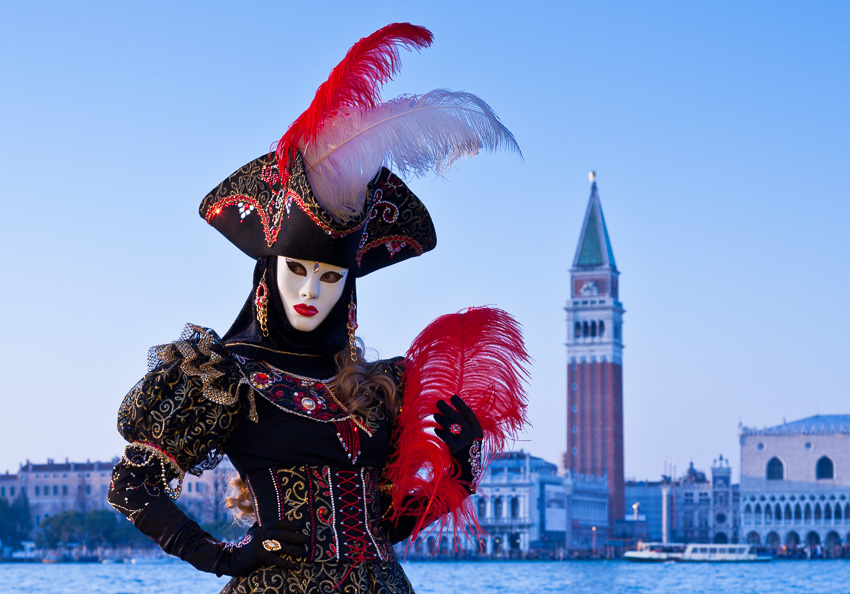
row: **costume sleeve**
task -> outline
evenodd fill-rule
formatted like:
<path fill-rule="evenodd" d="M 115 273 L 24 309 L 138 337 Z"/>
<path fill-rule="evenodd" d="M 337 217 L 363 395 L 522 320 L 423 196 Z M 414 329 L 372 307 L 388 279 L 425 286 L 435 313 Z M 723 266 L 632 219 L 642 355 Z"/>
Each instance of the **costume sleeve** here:
<path fill-rule="evenodd" d="M 237 364 L 227 353 L 214 331 L 189 324 L 177 342 L 151 348 L 148 357 L 149 371 L 125 397 L 118 414 L 118 430 L 129 443 L 126 451 L 147 460 L 146 465 L 155 464 L 161 468 L 163 482 L 181 481 L 186 471 L 199 476 L 204 470 L 214 468 L 223 456 L 222 447 L 242 414 L 256 421 L 253 391 Z M 174 492 L 166 489 L 175 499 L 179 494 L 179 485 Z"/>
<path fill-rule="evenodd" d="M 185 473 L 200 474 L 216 465 L 222 457 L 222 446 L 242 415 L 256 421 L 252 389 L 213 331 L 188 324 L 178 341 L 151 349 L 148 356 L 149 371 L 124 398 L 118 413 L 118 430 L 129 443 L 114 470 L 107 501 L 168 553 L 187 560 L 201 570 L 220 572 L 223 544 L 219 543 L 186 516 L 172 501 L 179 497 Z"/>

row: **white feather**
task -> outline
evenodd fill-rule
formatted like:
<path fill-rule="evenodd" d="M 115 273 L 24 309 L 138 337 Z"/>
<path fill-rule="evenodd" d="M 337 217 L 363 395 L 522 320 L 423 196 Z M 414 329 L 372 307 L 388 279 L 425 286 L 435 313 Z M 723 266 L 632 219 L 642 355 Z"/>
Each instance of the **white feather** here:
<path fill-rule="evenodd" d="M 514 137 L 484 101 L 471 93 L 435 90 L 421 96 L 402 96 L 369 109 L 342 111 L 323 127 L 315 141 L 302 148 L 312 189 L 322 207 L 343 222 L 355 217 L 362 211 L 367 184 L 384 165 L 401 176 L 420 176 L 431 171 L 441 175 L 459 158 L 476 155 L 482 147 L 492 150 L 503 148 L 520 152 Z"/>

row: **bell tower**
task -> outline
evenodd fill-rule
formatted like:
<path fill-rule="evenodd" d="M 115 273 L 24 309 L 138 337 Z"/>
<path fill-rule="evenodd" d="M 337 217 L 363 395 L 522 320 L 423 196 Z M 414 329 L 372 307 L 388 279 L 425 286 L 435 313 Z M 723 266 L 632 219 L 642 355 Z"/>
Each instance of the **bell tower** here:
<path fill-rule="evenodd" d="M 594 171 L 590 175 L 591 187 L 590 196 L 571 270 L 570 297 L 565 308 L 567 325 L 567 450 L 564 457 L 564 467 L 578 474 L 607 475 L 609 491 L 609 527 L 613 530 L 615 520 L 624 518 L 624 481 L 622 375 L 622 317 L 625 310 L 619 300 L 619 276 L 602 210 Z"/>

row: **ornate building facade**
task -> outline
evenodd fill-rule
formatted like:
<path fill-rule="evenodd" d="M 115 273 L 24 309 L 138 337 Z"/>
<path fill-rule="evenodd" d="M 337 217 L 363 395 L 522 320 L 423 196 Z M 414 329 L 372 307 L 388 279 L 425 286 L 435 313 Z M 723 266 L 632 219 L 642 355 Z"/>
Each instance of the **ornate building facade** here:
<path fill-rule="evenodd" d="M 628 481 L 625 488 L 627 505 L 638 511 L 635 518 L 647 522 L 647 539 L 658 542 L 665 540 L 663 513 L 666 498 L 667 517 L 666 538 L 667 542 L 698 543 L 738 543 L 740 536 L 739 485 L 731 483 L 731 468 L 728 459 L 720 455 L 712 464 L 710 477 L 691 463 L 685 474 L 678 478 L 664 475 L 661 481 Z"/>
<path fill-rule="evenodd" d="M 609 496 L 608 525 L 614 527 L 615 520 L 624 518 L 623 409 L 622 358 L 623 341 L 622 326 L 623 307 L 619 299 L 619 276 L 601 206 L 595 176 L 591 174 L 592 185 L 590 197 L 571 270 L 571 293 L 565 309 L 567 325 L 567 450 L 564 457 L 564 468 L 577 475 L 607 476 Z"/>
<path fill-rule="evenodd" d="M 608 490 L 606 477 L 576 475 L 568 472 L 566 476 L 560 476 L 556 465 L 524 452 L 508 452 L 492 462 L 483 476 L 472 502 L 477 512 L 479 524 L 486 534 L 482 543 L 471 542 L 463 533 L 456 539 L 452 529 L 439 533 L 433 526 L 423 530 L 409 549 L 407 542 L 396 545 L 399 554 L 410 553 L 430 559 L 433 555 L 470 557 L 482 555 L 499 558 L 525 558 L 529 557 L 562 558 L 572 555 L 588 555 L 601 552 L 607 540 L 608 524 Z"/>
<path fill-rule="evenodd" d="M 824 551 L 833 555 L 850 540 L 850 415 L 819 415 L 767 428 L 740 427 L 741 459 L 741 512 L 742 532 L 747 542 L 790 551 L 806 546 L 809 551 Z"/>

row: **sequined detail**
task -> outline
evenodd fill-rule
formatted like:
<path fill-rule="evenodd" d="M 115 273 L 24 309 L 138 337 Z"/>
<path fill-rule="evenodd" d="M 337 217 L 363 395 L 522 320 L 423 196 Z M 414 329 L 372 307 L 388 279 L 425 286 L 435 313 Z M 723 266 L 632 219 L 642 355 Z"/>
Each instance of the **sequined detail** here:
<path fill-rule="evenodd" d="M 250 380 L 253 386 L 262 389 L 266 388 L 270 385 L 271 380 L 268 374 L 260 372 L 256 372 L 251 374 Z"/>
<path fill-rule="evenodd" d="M 472 480 L 469 486 L 469 489 L 472 494 L 475 494 L 483 473 L 482 462 L 482 440 L 474 440 L 470 447 L 469 452 L 469 462 L 472 476 Z"/>
<path fill-rule="evenodd" d="M 261 396 L 283 411 L 325 423 L 333 423 L 340 443 L 352 464 L 356 463 L 360 454 L 360 431 L 371 437 L 379 422 L 387 417 L 379 401 L 370 410 L 366 420 L 350 413 L 336 397 L 331 386 L 335 378 L 318 379 L 301 376 L 278 369 L 262 361 L 256 361 L 241 355 L 234 355 L 234 359 L 240 364 L 244 373 L 251 378 L 251 383 Z"/>

